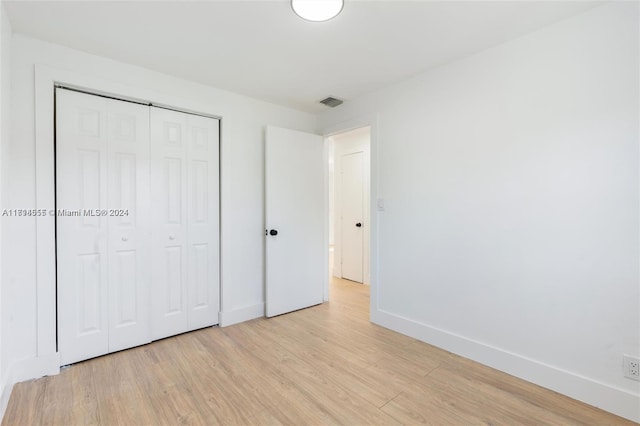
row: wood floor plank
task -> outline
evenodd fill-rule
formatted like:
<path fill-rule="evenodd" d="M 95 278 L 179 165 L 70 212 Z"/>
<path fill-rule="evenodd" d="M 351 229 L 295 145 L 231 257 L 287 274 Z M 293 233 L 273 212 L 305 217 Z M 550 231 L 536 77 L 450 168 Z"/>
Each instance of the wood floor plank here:
<path fill-rule="evenodd" d="M 42 424 L 89 425 L 100 425 L 99 409 L 96 397 L 96 390 L 90 363 L 79 363 L 76 367 L 63 369 L 59 376 L 45 377 L 46 385 L 42 410 Z"/>
<path fill-rule="evenodd" d="M 313 409 L 326 416 L 330 423 L 365 424 L 397 424 L 392 418 L 379 411 L 377 407 L 367 401 L 362 397 L 336 383 L 324 369 L 314 367 L 308 360 L 308 354 L 295 355 L 282 346 L 276 344 L 264 349 L 261 357 L 268 359 L 275 373 L 280 375 L 292 383 L 303 397 L 299 400 L 288 400 L 289 404 L 307 403 L 312 405 Z"/>
<path fill-rule="evenodd" d="M 477 418 L 464 418 L 460 416 L 455 412 L 447 409 L 446 403 L 434 397 L 419 393 L 419 394 L 403 392 L 380 409 L 404 424 L 445 425 L 461 425 L 478 424 Z"/>
<path fill-rule="evenodd" d="M 352 419 L 352 421 L 362 421 L 367 419 L 368 423 L 377 423 L 379 419 L 388 423 L 394 423 L 393 419 L 389 418 L 381 413 L 376 413 L 377 405 L 371 404 L 367 397 L 372 399 L 379 398 L 384 402 L 390 397 L 378 393 L 361 379 L 350 381 L 341 376 L 334 360 L 325 353 L 326 360 L 322 360 L 317 349 L 318 342 L 315 337 L 307 333 L 298 334 L 299 342 L 294 339 L 283 339 L 283 335 L 271 335 L 254 332 L 251 341 L 261 343 L 260 351 L 260 357 L 268 362 L 282 378 L 293 385 L 297 391 L 296 398 L 303 397 L 306 402 L 310 402 L 323 413 L 336 420 L 343 419 Z M 262 323 L 266 321 L 258 321 L 253 324 Z M 289 402 L 298 403 L 294 400 Z"/>
<path fill-rule="evenodd" d="M 293 355 L 290 351 L 267 334 L 260 332 L 255 323 L 262 320 L 256 320 L 236 327 L 231 333 L 245 343 L 245 354 L 253 359 L 245 363 L 243 358 L 243 365 L 250 365 L 255 367 L 253 379 L 268 394 L 261 399 L 271 402 L 270 408 L 261 415 L 274 421 L 280 421 L 286 424 L 339 424 L 339 420 L 332 411 L 324 408 L 325 402 L 306 387 L 299 384 L 301 376 L 298 372 L 308 369 L 317 369 L 322 376 L 326 374 L 321 367 L 304 364 L 307 357 L 300 354 Z"/>
<path fill-rule="evenodd" d="M 42 407 L 44 399 L 45 390 L 47 383 L 47 377 L 39 379 L 33 380 L 14 385 L 2 423 L 2 426 L 13 425 L 22 425 L 43 424 L 42 413 Z"/>
<path fill-rule="evenodd" d="M 526 404 L 503 400 L 495 401 L 490 398 L 492 391 L 487 392 L 486 396 L 479 397 L 472 390 L 462 390 L 454 391 L 443 383 L 438 381 L 430 381 L 429 386 L 443 386 L 439 391 L 443 396 L 447 410 L 454 411 L 456 415 L 467 419 L 474 418 L 484 424 L 499 425 L 567 425 L 577 424 L 562 419 L 540 410 L 530 411 Z"/>
<path fill-rule="evenodd" d="M 216 419 L 214 412 L 208 410 L 206 405 L 200 404 L 198 396 L 194 395 L 192 390 L 187 388 L 185 384 L 178 384 L 171 387 L 165 387 L 152 392 L 149 396 L 156 408 L 157 425 L 198 425 L 205 426 L 213 423 L 212 420 Z"/>
<path fill-rule="evenodd" d="M 582 425 L 590 424 L 592 418 L 598 414 L 600 410 L 559 394 L 555 394 L 556 398 L 549 398 L 553 392 L 533 384 L 520 380 L 500 371 L 461 358 L 454 363 L 444 363 L 425 378 L 425 388 L 432 388 L 436 387 L 451 394 L 464 394 L 466 399 L 482 403 L 491 414 L 493 419 L 501 419 L 508 424 Z M 634 424 L 618 418 L 615 424 Z"/>
<path fill-rule="evenodd" d="M 336 279 L 331 283 L 331 302 L 270 319 L 261 318 L 225 328 L 207 328 L 73 365 L 55 376 L 19 384 L 14 387 L 2 425 L 159 425 L 366 425 L 370 424 L 497 425 L 569 425 L 573 424 L 626 425 L 631 423 L 598 409 L 370 323 L 368 286 Z"/>
<path fill-rule="evenodd" d="M 342 350 L 336 350 L 335 346 L 327 343 L 319 345 L 310 342 L 310 339 L 300 339 L 296 340 L 286 340 L 286 347 L 292 350 L 308 364 L 322 373 L 328 379 L 350 392 L 361 397 L 378 408 L 397 395 L 395 390 L 372 378 L 367 372 L 367 364 L 355 359 L 350 359 Z"/>
<path fill-rule="evenodd" d="M 141 425 L 151 423 L 155 424 L 159 423 L 158 419 L 155 414 L 156 410 L 144 388 L 140 384 L 137 379 L 137 372 L 130 360 L 129 351 L 117 353 L 93 359 L 85 362 L 91 366 L 96 386 L 96 398 L 99 409 L 100 423 L 106 425 Z M 72 365 L 69 369 L 79 367 Z"/>

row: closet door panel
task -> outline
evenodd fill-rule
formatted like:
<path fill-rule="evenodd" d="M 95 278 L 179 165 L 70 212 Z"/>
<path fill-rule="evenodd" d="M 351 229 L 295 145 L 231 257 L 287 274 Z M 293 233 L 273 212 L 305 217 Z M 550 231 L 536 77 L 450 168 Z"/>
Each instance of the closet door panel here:
<path fill-rule="evenodd" d="M 149 106 L 108 99 L 108 209 L 107 213 L 109 234 L 109 351 L 112 352 L 150 342 L 149 289 L 151 268 L 150 249 L 149 163 Z"/>
<path fill-rule="evenodd" d="M 153 266 L 151 299 L 152 311 L 152 337 L 155 340 L 187 331 L 188 322 L 187 305 L 187 237 L 186 233 L 187 207 L 187 114 L 151 107 L 151 176 L 152 224 L 151 253 Z"/>
<path fill-rule="evenodd" d="M 107 99 L 59 89 L 56 98 L 56 201 L 58 329 L 59 348 L 62 365 L 108 353 L 108 281 L 107 218 L 94 213 L 107 207 Z"/>
<path fill-rule="evenodd" d="M 188 119 L 188 134 L 189 138 L 188 153 L 188 222 L 187 226 L 189 251 L 188 256 L 188 326 L 190 330 L 217 324 L 219 308 L 219 120 L 189 114 Z"/>
<path fill-rule="evenodd" d="M 57 207 L 58 323 L 59 347 L 62 363 L 67 364 L 135 346 L 198 328 L 217 324 L 219 308 L 219 120 L 61 89 L 56 90 L 56 193 Z"/>

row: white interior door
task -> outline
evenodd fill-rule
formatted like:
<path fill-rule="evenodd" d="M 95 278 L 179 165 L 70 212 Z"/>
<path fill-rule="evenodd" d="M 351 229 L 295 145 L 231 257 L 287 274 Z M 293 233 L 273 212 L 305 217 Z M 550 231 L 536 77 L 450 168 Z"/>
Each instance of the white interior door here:
<path fill-rule="evenodd" d="M 219 120 L 210 118 L 188 114 L 187 121 L 188 148 L 187 153 L 188 184 L 187 209 L 188 220 L 187 227 L 188 258 L 187 289 L 188 331 L 213 325 L 218 323 L 219 301 L 219 129 Z"/>
<path fill-rule="evenodd" d="M 148 107 L 65 90 L 56 90 L 56 204 L 59 214 L 57 218 L 58 326 L 59 351 L 62 365 L 149 342 L 149 324 L 147 310 L 149 267 L 145 242 L 148 238 L 148 229 L 143 218 L 149 213 L 145 195 L 147 158 L 149 140 Z"/>
<path fill-rule="evenodd" d="M 153 290 L 152 295 L 152 338 L 155 340 L 186 331 L 188 322 L 187 311 L 187 241 L 187 175 L 186 116 L 170 110 L 151 108 L 151 194 L 153 214 L 152 257 L 153 268 L 152 273 Z"/>
<path fill-rule="evenodd" d="M 165 109 L 151 107 L 151 191 L 154 233 L 152 238 L 153 280 L 152 303 L 152 336 L 154 340 L 217 323 L 219 282 L 218 249 L 219 232 L 218 181 L 218 120 Z"/>
<path fill-rule="evenodd" d="M 107 124 L 108 128 L 107 155 L 108 242 L 109 300 L 109 353 L 150 342 L 149 299 L 150 270 L 150 225 L 148 219 L 150 213 L 149 198 L 149 111 L 148 106 L 114 100 L 108 100 Z"/>
<path fill-rule="evenodd" d="M 120 350 L 191 330 L 217 324 L 219 306 L 219 120 L 61 89 L 56 91 L 56 191 L 57 207 L 61 213 L 57 220 L 58 308 L 59 345 L 62 363 L 66 364 Z"/>
<path fill-rule="evenodd" d="M 325 274 L 325 266 L 323 262 L 324 201 L 323 139 L 321 136 L 269 126 L 266 133 L 265 154 L 265 217 L 267 229 L 266 242 L 266 316 L 270 317 L 322 303 L 323 299 L 323 281 Z"/>
<path fill-rule="evenodd" d="M 342 155 L 341 185 L 342 191 L 341 204 L 342 208 L 341 233 L 342 263 L 342 277 L 354 281 L 362 283 L 363 278 L 364 226 L 368 225 L 364 223 L 364 157 L 363 152 Z"/>

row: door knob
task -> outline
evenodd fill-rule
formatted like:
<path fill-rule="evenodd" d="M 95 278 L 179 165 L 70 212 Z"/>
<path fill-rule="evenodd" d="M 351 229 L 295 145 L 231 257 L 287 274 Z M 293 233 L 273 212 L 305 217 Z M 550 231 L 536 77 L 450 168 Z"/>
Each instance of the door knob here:
<path fill-rule="evenodd" d="M 170 236 L 169 234 L 169 240 L 175 240 L 175 235 L 171 234 Z"/>
<path fill-rule="evenodd" d="M 124 242 L 128 241 L 128 237 L 126 236 L 122 236 L 122 238 L 121 238 L 123 242 Z"/>
<path fill-rule="evenodd" d="M 354 225 L 357 227 L 362 227 L 362 224 L 359 222 Z"/>
<path fill-rule="evenodd" d="M 272 236 L 276 236 L 278 233 L 278 231 L 274 229 L 271 229 L 269 232 L 270 235 Z"/>

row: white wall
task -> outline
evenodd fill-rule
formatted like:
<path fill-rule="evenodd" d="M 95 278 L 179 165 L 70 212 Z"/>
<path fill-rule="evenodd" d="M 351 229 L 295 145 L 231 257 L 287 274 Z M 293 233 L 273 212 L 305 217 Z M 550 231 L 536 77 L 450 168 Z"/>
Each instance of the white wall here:
<path fill-rule="evenodd" d="M 0 214 L 5 196 L 2 186 L 6 181 L 7 147 L 10 135 L 10 78 L 12 29 L 4 8 L 4 4 L 0 2 Z M 9 397 L 11 388 L 7 382 L 7 358 L 6 354 L 7 342 L 6 322 L 4 318 L 5 307 L 7 300 L 5 289 L 3 285 L 4 279 L 4 265 L 2 253 L 6 251 L 4 235 L 4 220 L 0 217 L 0 420 L 3 416 Z"/>
<path fill-rule="evenodd" d="M 7 175 L 12 176 L 9 181 L 3 182 L 2 189 L 6 196 L 3 208 L 35 209 L 34 64 L 60 69 L 126 86 L 140 88 L 203 105 L 207 112 L 222 115 L 221 164 L 221 227 L 222 320 L 225 324 L 264 315 L 263 272 L 263 135 L 265 125 L 270 124 L 305 131 L 315 131 L 316 116 L 295 111 L 114 61 L 21 36 L 15 34 L 12 45 L 11 104 L 12 121 L 11 140 L 2 141 L 9 154 Z M 2 241 L 11 249 L 4 252 L 4 280 L 2 284 L 7 308 L 1 317 L 8 333 L 7 362 L 15 365 L 33 360 L 37 351 L 36 263 L 36 231 L 34 219 L 16 218 L 7 221 Z M 20 374 L 25 377 L 28 371 Z"/>
<path fill-rule="evenodd" d="M 640 383 L 622 377 L 622 353 L 640 356 L 639 213 L 639 103 L 638 3 L 618 3 L 601 6 L 513 41 L 431 71 L 326 112 L 320 118 L 320 128 L 328 129 L 363 116 L 378 116 L 378 132 L 373 142 L 378 156 L 373 172 L 378 180 L 376 195 L 385 199 L 385 211 L 378 213 L 378 280 L 372 281 L 372 292 L 377 292 L 378 306 L 372 306 L 373 321 L 640 422 Z"/>
<path fill-rule="evenodd" d="M 364 225 L 363 241 L 364 245 L 363 258 L 363 276 L 364 284 L 370 284 L 370 258 L 369 254 L 370 226 L 371 224 L 369 207 L 370 201 L 370 128 L 369 126 L 336 134 L 330 137 L 330 143 L 333 147 L 334 175 L 333 181 L 334 185 L 333 198 L 333 209 L 332 213 L 334 226 L 329 231 L 335 233 L 332 237 L 334 246 L 334 262 L 332 274 L 337 277 L 342 277 L 341 262 L 342 251 L 341 238 L 342 219 L 341 221 L 342 197 L 341 173 L 342 167 L 342 156 L 353 153 L 362 152 L 364 165 L 363 169 L 364 177 L 363 183 L 364 191 L 363 203 L 365 207 L 363 219 Z"/>

